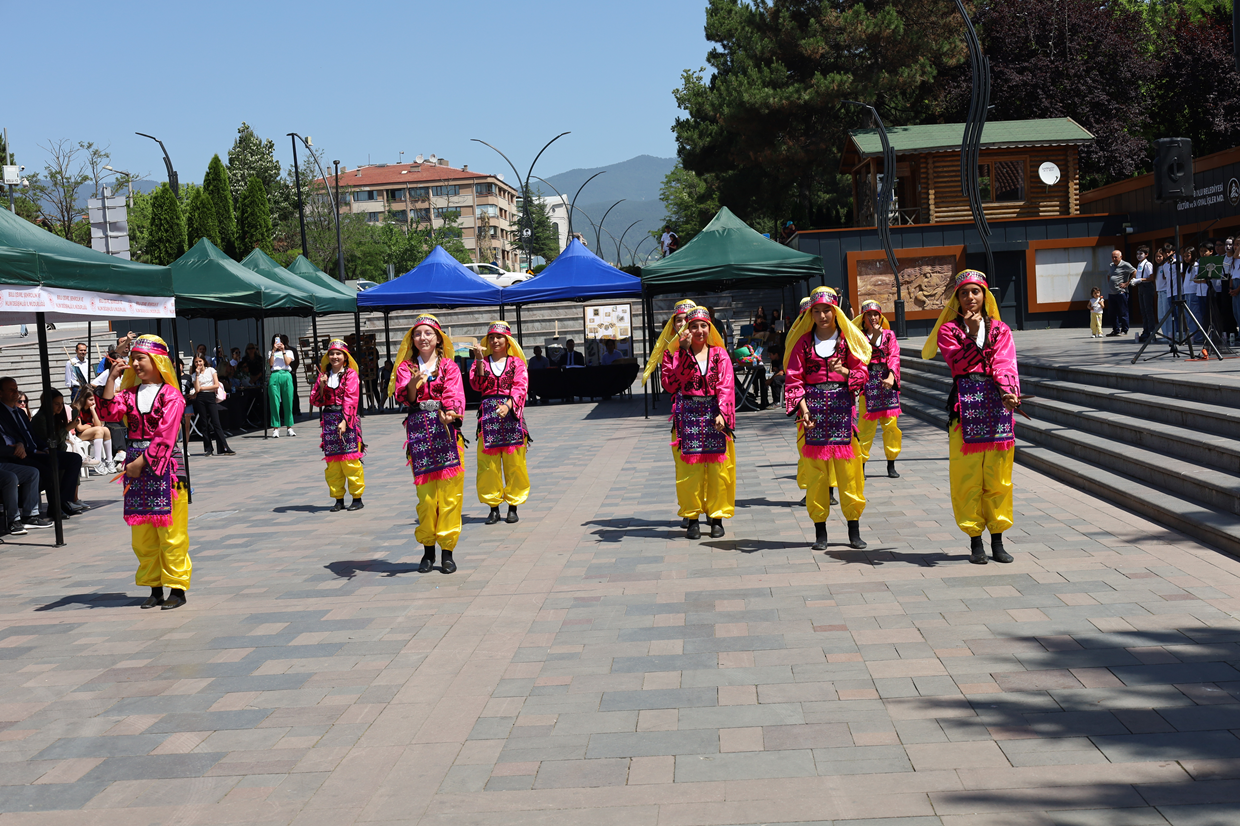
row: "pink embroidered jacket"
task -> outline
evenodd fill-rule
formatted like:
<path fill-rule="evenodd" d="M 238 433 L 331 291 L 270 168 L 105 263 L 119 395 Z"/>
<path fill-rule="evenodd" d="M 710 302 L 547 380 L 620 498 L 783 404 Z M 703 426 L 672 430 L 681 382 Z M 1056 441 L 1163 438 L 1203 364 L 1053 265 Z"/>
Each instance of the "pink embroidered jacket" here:
<path fill-rule="evenodd" d="M 508 396 L 511 400 L 511 405 L 518 418 L 523 418 L 524 407 L 527 399 L 529 382 L 527 365 L 522 360 L 510 355 L 500 376 L 495 376 L 488 358 L 481 359 L 483 370 L 481 378 L 475 369 L 470 369 L 470 386 L 484 396 Z"/>
<path fill-rule="evenodd" d="M 727 427 L 735 429 L 735 379 L 730 357 L 724 349 L 716 346 L 710 346 L 707 361 L 706 375 L 702 373 L 690 347 L 686 346 L 680 348 L 672 359 L 670 366 L 664 361 L 661 375 L 663 387 L 669 394 L 685 396 L 715 396 Z"/>
<path fill-rule="evenodd" d="M 842 334 L 838 336 L 835 355 L 840 356 L 847 372 L 829 372 L 826 360 L 818 356 L 814 349 L 815 332 L 811 329 L 800 338 L 793 346 L 785 373 L 785 401 L 787 415 L 793 415 L 806 393 L 807 385 L 829 382 L 846 382 L 850 390 L 856 393 L 863 387 L 868 377 L 866 365 L 858 356 L 849 349 L 846 338 Z"/>
<path fill-rule="evenodd" d="M 944 324 L 940 327 L 938 335 L 938 346 L 951 370 L 954 378 L 970 373 L 982 373 L 989 376 L 1006 392 L 1019 395 L 1020 387 L 1014 342 L 1010 328 L 1001 320 L 986 318 L 985 323 L 988 330 L 983 348 L 978 347 L 975 340 L 971 339 L 963 322 L 957 319 Z"/>
<path fill-rule="evenodd" d="M 872 343 L 872 354 L 869 364 L 883 363 L 895 377 L 895 386 L 899 387 L 901 383 L 900 372 L 900 355 L 899 344 L 893 330 L 883 329 L 876 344 Z"/>
<path fill-rule="evenodd" d="M 454 361 L 448 358 L 439 358 L 434 378 L 422 385 L 417 394 L 417 401 L 439 400 L 444 408 L 463 415 L 465 408 L 464 386 L 460 370 Z M 403 405 L 408 405 L 406 389 L 411 380 L 416 378 L 417 371 L 412 361 L 404 361 L 397 367 L 394 397 Z"/>
<path fill-rule="evenodd" d="M 311 404 L 320 407 L 339 405 L 343 407 L 344 420 L 347 428 L 354 429 L 358 426 L 358 409 L 360 398 L 360 381 L 356 371 L 346 368 L 338 386 L 334 388 L 328 385 L 328 373 L 320 373 L 311 392 Z"/>
<path fill-rule="evenodd" d="M 185 408 L 184 397 L 173 385 L 161 384 L 150 413 L 140 413 L 137 404 L 137 387 L 117 391 L 112 399 L 97 396 L 97 411 L 102 420 L 108 422 L 126 422 L 129 440 L 149 440 L 150 444 L 144 451 L 144 457 L 154 473 L 161 475 L 167 473 L 170 466 L 173 474 L 177 472 L 177 464 L 173 452 Z"/>

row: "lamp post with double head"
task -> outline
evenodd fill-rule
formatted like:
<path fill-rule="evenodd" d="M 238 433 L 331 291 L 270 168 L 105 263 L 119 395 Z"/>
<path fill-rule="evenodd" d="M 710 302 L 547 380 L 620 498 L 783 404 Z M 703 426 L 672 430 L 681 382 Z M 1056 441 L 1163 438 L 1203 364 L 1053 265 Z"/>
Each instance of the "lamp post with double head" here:
<path fill-rule="evenodd" d="M 500 154 L 512 169 L 517 178 L 517 182 L 522 186 L 521 194 L 523 199 L 522 219 L 519 234 L 525 246 L 527 255 L 527 265 L 532 267 L 533 247 L 533 233 L 531 204 L 525 202 L 531 200 L 529 184 L 535 165 L 545 150 L 558 139 L 571 133 L 567 131 L 556 136 L 546 143 L 535 157 L 523 179 L 520 173 L 510 159 L 494 146 L 480 139 L 471 139 L 471 141 L 482 143 Z"/>
<path fill-rule="evenodd" d="M 160 139 L 148 134 L 135 132 L 139 136 L 146 137 L 158 143 L 161 149 L 166 168 L 169 186 L 175 196 L 179 196 L 179 179 L 164 145 Z"/>

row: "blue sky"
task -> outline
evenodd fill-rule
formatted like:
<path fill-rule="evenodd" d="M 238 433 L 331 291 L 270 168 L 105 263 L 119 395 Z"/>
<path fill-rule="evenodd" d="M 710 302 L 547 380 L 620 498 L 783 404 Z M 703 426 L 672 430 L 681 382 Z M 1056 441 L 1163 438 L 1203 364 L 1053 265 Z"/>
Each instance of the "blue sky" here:
<path fill-rule="evenodd" d="M 110 4 L 67 2 L 22 4 L 16 25 L 25 36 L 6 38 L 6 65 L 21 68 L 20 97 L 0 118 L 22 165 L 41 170 L 48 139 L 92 140 L 111 149 L 113 167 L 164 179 L 158 145 L 133 133 L 137 130 L 162 138 L 182 181 L 200 181 L 212 153 L 225 159 L 242 120 L 276 143 L 278 160 L 291 162 L 290 130 L 311 136 L 315 145 L 348 166 L 435 153 L 457 167 L 512 174 L 500 156 L 469 138 L 482 138 L 503 150 L 523 171 L 544 143 L 559 132 L 572 131 L 546 151 L 535 170 L 543 175 L 617 162 L 641 154 L 671 157 L 676 150 L 670 127 L 677 113 L 672 94 L 683 70 L 705 64 L 703 0 L 632 0 L 626 3 L 525 0 L 454 2 L 285 2 L 217 0 L 211 3 L 121 2 Z"/>

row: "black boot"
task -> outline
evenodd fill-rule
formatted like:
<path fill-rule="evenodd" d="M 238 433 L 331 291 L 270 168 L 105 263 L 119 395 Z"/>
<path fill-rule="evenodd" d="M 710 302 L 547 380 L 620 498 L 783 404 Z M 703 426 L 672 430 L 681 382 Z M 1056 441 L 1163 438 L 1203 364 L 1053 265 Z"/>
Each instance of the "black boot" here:
<path fill-rule="evenodd" d="M 821 551 L 827 550 L 828 544 L 826 522 L 815 522 L 816 540 L 812 546 L 812 550 Z"/>
<path fill-rule="evenodd" d="M 687 517 L 683 517 L 680 524 L 680 529 L 687 529 L 690 524 L 690 519 Z"/>
<path fill-rule="evenodd" d="M 996 562 L 1003 563 L 1009 563 L 1013 561 L 1013 557 L 1005 551 L 1001 533 L 991 533 L 991 553 L 992 557 Z"/>
<path fill-rule="evenodd" d="M 719 538 L 725 535 L 722 518 L 718 518 L 709 520 L 711 527 L 710 534 L 711 538 Z"/>
<path fill-rule="evenodd" d="M 971 537 L 971 553 L 969 561 L 974 564 L 984 565 L 988 563 L 988 559 L 985 553 L 981 535 L 975 537 Z"/>
<path fill-rule="evenodd" d="M 361 497 L 354 497 L 352 501 L 346 510 L 349 511 L 356 511 L 364 508 L 364 504 Z"/>
<path fill-rule="evenodd" d="M 509 505 L 505 522 L 510 524 L 519 522 L 517 506 L 513 505 Z"/>
<path fill-rule="evenodd" d="M 345 510 L 344 498 L 335 499 L 335 503 L 329 512 L 339 512 Z"/>
<path fill-rule="evenodd" d="M 424 548 L 424 555 L 419 564 L 418 572 L 423 574 L 431 572 L 433 568 L 435 557 L 435 545 L 426 545 Z"/>
<path fill-rule="evenodd" d="M 839 503 L 836 494 L 836 487 L 832 487 L 828 489 L 830 494 L 829 503 L 832 505 L 838 505 Z"/>
<path fill-rule="evenodd" d="M 488 517 L 485 522 L 486 525 L 492 525 L 498 523 L 501 519 L 500 513 L 498 507 L 492 507 Z"/>
<path fill-rule="evenodd" d="M 186 604 L 186 598 L 184 590 L 175 588 L 170 588 L 169 595 L 164 601 L 160 610 L 171 610 Z"/>
<path fill-rule="evenodd" d="M 165 600 L 162 586 L 151 588 L 151 593 L 147 600 L 141 606 L 142 609 L 148 609 L 163 605 Z"/>
<path fill-rule="evenodd" d="M 686 532 L 686 538 L 695 540 L 699 539 L 701 535 L 699 521 L 696 517 L 692 519 Z"/>
<path fill-rule="evenodd" d="M 859 529 L 859 520 L 852 520 L 847 522 L 849 544 L 852 549 L 866 549 L 867 543 L 861 539 Z"/>
<path fill-rule="evenodd" d="M 449 574 L 453 573 L 458 569 L 453 559 L 452 551 L 443 550 L 441 555 L 442 561 L 441 569 L 444 574 Z"/>
<path fill-rule="evenodd" d="M 894 460 L 888 460 L 887 465 L 887 474 L 889 478 L 900 478 L 900 475 L 896 469 Z"/>
<path fill-rule="evenodd" d="M 806 506 L 807 500 L 807 496 L 803 496 L 799 502 L 798 505 L 803 507 Z"/>

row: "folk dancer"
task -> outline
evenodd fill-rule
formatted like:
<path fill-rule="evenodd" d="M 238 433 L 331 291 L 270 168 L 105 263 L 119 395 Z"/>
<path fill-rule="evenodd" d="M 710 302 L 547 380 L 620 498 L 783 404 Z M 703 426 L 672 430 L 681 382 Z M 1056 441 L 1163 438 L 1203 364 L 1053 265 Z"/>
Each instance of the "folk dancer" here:
<path fill-rule="evenodd" d="M 942 352 L 955 380 L 949 398 L 949 471 L 952 507 L 957 524 L 970 538 L 970 563 L 987 564 L 981 533 L 991 531 L 991 557 L 1002 564 L 1014 561 L 1004 548 L 1002 534 L 1013 525 L 1012 471 L 1014 455 L 1014 412 L 1021 400 L 1015 348 L 1010 328 L 1000 320 L 997 304 L 987 285 L 985 274 L 975 270 L 964 270 L 956 276 L 954 292 L 922 350 L 923 359 L 933 358 L 936 349 Z"/>
<path fill-rule="evenodd" d="M 530 493 L 530 483 L 526 460 L 527 445 L 530 440 L 523 414 L 528 394 L 528 371 L 523 351 L 512 336 L 510 327 L 505 321 L 494 321 L 489 325 L 486 340 L 489 354 L 484 357 L 481 348 L 475 348 L 474 368 L 470 374 L 470 386 L 482 395 L 477 424 L 477 467 L 476 484 L 479 501 L 491 508 L 485 524 L 492 525 L 500 521 L 499 505 L 505 501 L 508 506 L 505 522 L 518 523 L 518 506 L 525 503 Z"/>
<path fill-rule="evenodd" d="M 665 325 L 653 349 L 643 373 L 643 385 L 648 381 L 657 368 L 660 372 L 660 379 L 665 390 L 669 393 L 671 412 L 669 420 L 673 422 L 673 433 L 677 404 L 677 394 L 667 387 L 664 377 L 672 367 L 675 356 L 683 342 L 687 342 L 689 337 L 687 327 L 686 314 L 697 306 L 691 299 L 682 299 L 675 303 L 672 316 Z M 679 479 L 682 475 L 682 461 L 678 445 L 673 440 L 671 448 L 675 471 L 675 478 Z M 687 517 L 682 517 L 681 529 L 688 529 L 691 520 Z M 722 340 L 716 332 L 713 337 L 719 340 L 713 344 L 722 347 Z"/>
<path fill-rule="evenodd" d="M 860 313 L 853 321 L 866 335 L 871 347 L 872 353 L 868 367 L 868 377 L 859 399 L 858 430 L 863 466 L 868 460 L 878 426 L 882 425 L 884 450 L 887 462 L 887 474 L 889 478 L 900 478 L 895 464 L 901 450 L 902 436 L 897 420 L 900 413 L 900 355 L 899 344 L 877 301 L 867 300 L 862 303 Z"/>
<path fill-rule="evenodd" d="M 360 378 L 357 364 L 344 341 L 333 338 L 320 363 L 320 371 L 311 392 L 311 404 L 321 407 L 321 447 L 326 465 L 325 476 L 331 497 L 336 500 L 330 512 L 361 510 L 364 506 L 362 498 L 365 487 L 363 460 L 365 448 L 358 413 L 360 401 Z M 343 505 L 346 487 L 353 500 L 347 508 Z"/>
<path fill-rule="evenodd" d="M 811 297 L 807 296 L 800 301 L 797 319 L 793 323 L 785 340 L 785 347 L 783 355 L 783 365 L 785 376 L 793 344 L 813 326 L 813 320 L 809 313 Z M 804 428 L 798 419 L 796 441 L 798 456 L 796 480 L 799 489 L 804 491 L 808 489 L 809 470 L 803 452 L 805 441 Z M 836 493 L 836 480 L 833 467 L 828 471 L 829 491 L 829 505 L 839 505 Z M 798 505 L 806 506 L 808 497 L 804 494 Z M 821 287 L 831 292 L 836 294 L 832 288 Z"/>
<path fill-rule="evenodd" d="M 458 569 L 452 555 L 460 536 L 463 495 L 463 439 L 458 431 L 465 407 L 464 386 L 460 371 L 453 359 L 454 346 L 434 315 L 424 314 L 417 317 L 402 342 L 388 392 L 408 408 L 405 449 L 414 477 L 418 498 L 417 512 L 419 523 L 414 538 L 425 547 L 418 573 L 429 573 L 434 566 L 436 542 L 441 550 L 441 571 L 449 575 Z"/>
<path fill-rule="evenodd" d="M 154 335 L 142 335 L 131 344 L 128 365 L 117 358 L 101 388 L 97 405 L 100 418 L 107 422 L 125 422 L 128 436 L 123 477 L 124 521 L 131 526 L 131 544 L 139 563 L 135 579 L 137 585 L 151 588 L 151 594 L 141 607 L 169 610 L 185 605 L 193 568 L 189 554 L 187 480 L 183 470 L 184 458 L 177 438 L 185 406 L 165 341 Z M 170 588 L 166 598 L 163 588 Z"/>
<path fill-rule="evenodd" d="M 871 355 L 869 342 L 838 305 L 838 297 L 832 289 L 820 286 L 811 295 L 812 327 L 802 333 L 792 346 L 786 373 L 785 403 L 788 415 L 795 415 L 803 428 L 805 441 L 801 449 L 807 468 L 807 509 L 815 527 L 814 550 L 827 550 L 826 520 L 829 514 L 830 473 L 834 471 L 842 510 L 847 523 L 850 548 L 863 549 L 868 545 L 860 538 L 859 520 L 865 508 L 864 477 L 861 448 L 854 425 L 855 397 L 868 378 L 867 365 Z"/>
<path fill-rule="evenodd" d="M 676 484 L 680 516 L 690 519 L 686 535 L 690 540 L 701 537 L 698 515 L 706 512 L 712 539 L 725 536 L 722 520 L 734 516 L 736 481 L 736 469 L 733 433 L 735 426 L 735 385 L 731 360 L 711 322 L 709 310 L 696 306 L 686 314 L 688 340 L 676 350 L 671 367 L 663 372 L 663 386 L 671 393 L 678 395 L 674 423 L 674 445 L 680 453 Z"/>

